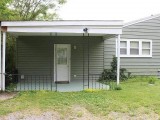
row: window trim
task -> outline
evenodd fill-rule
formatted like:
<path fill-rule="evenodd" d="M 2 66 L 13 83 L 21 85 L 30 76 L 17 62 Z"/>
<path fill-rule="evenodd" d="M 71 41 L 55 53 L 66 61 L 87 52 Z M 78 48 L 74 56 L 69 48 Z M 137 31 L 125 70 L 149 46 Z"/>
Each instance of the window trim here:
<path fill-rule="evenodd" d="M 152 57 L 152 40 L 142 39 L 122 39 L 119 41 L 126 41 L 127 43 L 127 54 L 125 55 L 121 55 L 120 53 L 120 57 Z M 139 43 L 139 55 L 130 55 L 130 42 L 132 41 L 138 41 Z M 142 46 L 142 42 L 150 42 L 150 55 L 142 55 L 142 49 L 143 51 Z M 117 38 L 116 40 L 116 57 L 117 55 Z"/>

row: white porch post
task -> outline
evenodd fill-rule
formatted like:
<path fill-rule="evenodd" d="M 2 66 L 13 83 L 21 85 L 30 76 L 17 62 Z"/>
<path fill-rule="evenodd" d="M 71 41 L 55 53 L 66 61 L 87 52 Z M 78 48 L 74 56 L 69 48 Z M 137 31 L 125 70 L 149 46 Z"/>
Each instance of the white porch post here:
<path fill-rule="evenodd" d="M 0 92 L 2 89 L 2 62 L 1 49 L 1 27 L 0 29 Z"/>
<path fill-rule="evenodd" d="M 120 81 L 120 35 L 118 35 L 117 42 L 117 85 L 119 85 Z"/>
<path fill-rule="evenodd" d="M 3 72 L 2 77 L 2 90 L 5 91 L 5 62 L 6 48 L 6 32 L 3 32 L 3 44 L 2 51 L 3 49 L 2 58 L 2 74 Z"/>

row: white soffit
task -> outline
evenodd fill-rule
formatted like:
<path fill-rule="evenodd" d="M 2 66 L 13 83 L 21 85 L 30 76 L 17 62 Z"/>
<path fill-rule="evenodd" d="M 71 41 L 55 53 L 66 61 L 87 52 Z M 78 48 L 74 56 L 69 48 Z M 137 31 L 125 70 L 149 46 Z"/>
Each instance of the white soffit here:
<path fill-rule="evenodd" d="M 10 33 L 11 35 L 18 36 L 83 36 L 83 34 L 77 33 L 72 34 L 74 33 Z M 89 34 L 89 36 L 105 36 L 105 34 Z M 84 34 L 84 36 L 88 36 L 88 34 Z"/>

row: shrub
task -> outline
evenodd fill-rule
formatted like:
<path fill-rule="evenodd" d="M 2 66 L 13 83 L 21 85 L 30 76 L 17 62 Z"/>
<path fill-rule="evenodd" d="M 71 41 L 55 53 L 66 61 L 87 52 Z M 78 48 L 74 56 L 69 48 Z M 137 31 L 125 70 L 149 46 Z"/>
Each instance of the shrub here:
<path fill-rule="evenodd" d="M 122 90 L 122 87 L 118 85 L 117 84 L 114 88 L 114 90 Z"/>
<path fill-rule="evenodd" d="M 10 86 L 11 83 L 15 83 L 14 79 L 13 79 L 14 77 L 10 75 L 13 74 L 17 74 L 16 65 L 16 55 L 15 57 L 16 53 L 16 39 L 15 37 L 10 35 L 10 34 L 7 35 L 6 48 L 6 62 L 5 60 L 6 64 L 6 68 L 5 70 L 7 74 L 6 76 L 5 85 L 6 87 Z"/>
<path fill-rule="evenodd" d="M 14 70 L 12 74 L 8 73 L 5 75 L 5 85 L 7 87 L 10 86 L 10 84 L 14 84 L 18 82 L 18 75 L 16 75 L 19 72 L 16 70 Z M 13 75 L 12 75 L 13 74 Z"/>
<path fill-rule="evenodd" d="M 115 82 L 110 82 L 109 85 L 109 90 L 122 90 L 122 88 L 119 84 L 118 86 Z"/>
<path fill-rule="evenodd" d="M 111 63 L 111 69 L 104 69 L 104 71 L 103 71 L 99 80 L 99 81 L 103 81 L 104 80 L 105 81 L 116 80 L 117 76 L 117 59 L 114 55 L 113 58 L 113 59 Z M 128 76 L 126 75 L 127 71 L 125 68 L 120 68 L 120 78 L 121 80 L 125 80 L 132 75 L 130 74 L 132 73 L 128 73 Z"/>
<path fill-rule="evenodd" d="M 158 79 L 155 77 L 148 77 L 148 83 L 151 84 L 155 84 L 155 81 Z"/>
<path fill-rule="evenodd" d="M 6 88 L 7 93 L 8 92 L 11 92 L 15 90 L 13 89 L 17 86 L 13 83 L 10 83 Z"/>

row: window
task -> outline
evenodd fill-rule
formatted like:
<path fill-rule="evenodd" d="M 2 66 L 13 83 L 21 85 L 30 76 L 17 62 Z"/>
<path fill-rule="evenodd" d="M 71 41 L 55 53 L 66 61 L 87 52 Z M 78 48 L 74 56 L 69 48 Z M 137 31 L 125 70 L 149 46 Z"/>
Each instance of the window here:
<path fill-rule="evenodd" d="M 120 54 L 122 55 L 126 55 L 127 53 L 127 41 L 121 41 L 120 44 Z"/>
<path fill-rule="evenodd" d="M 142 55 L 149 55 L 150 53 L 150 43 L 148 42 L 142 42 Z"/>
<path fill-rule="evenodd" d="M 139 55 L 139 42 L 137 41 L 130 41 L 130 55 Z"/>
<path fill-rule="evenodd" d="M 67 64 L 67 48 L 58 48 L 57 51 L 57 60 L 58 64 L 65 65 Z"/>
<path fill-rule="evenodd" d="M 120 56 L 123 57 L 152 57 L 152 41 L 150 40 L 140 40 L 126 39 L 122 39 L 120 42 Z"/>

